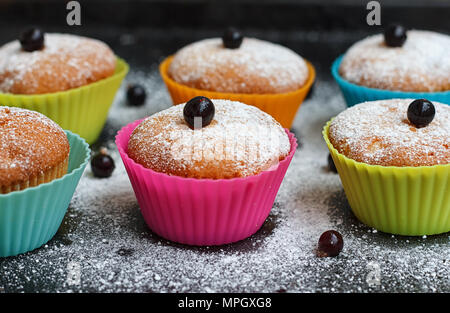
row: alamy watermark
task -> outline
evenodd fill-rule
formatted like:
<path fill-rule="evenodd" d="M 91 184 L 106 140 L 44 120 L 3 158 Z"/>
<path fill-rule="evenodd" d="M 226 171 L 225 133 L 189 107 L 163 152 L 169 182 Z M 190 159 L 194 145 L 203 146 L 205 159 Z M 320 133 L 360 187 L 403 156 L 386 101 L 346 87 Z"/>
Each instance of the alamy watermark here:
<path fill-rule="evenodd" d="M 369 26 L 377 25 L 377 26 L 381 25 L 381 6 L 379 2 L 380 1 L 371 1 L 367 3 L 366 9 L 370 12 L 367 14 L 366 21 Z"/>
<path fill-rule="evenodd" d="M 81 24 L 81 6 L 79 2 L 77 1 L 71 1 L 67 3 L 66 8 L 69 11 L 66 18 L 66 21 L 69 26 L 80 26 Z"/>

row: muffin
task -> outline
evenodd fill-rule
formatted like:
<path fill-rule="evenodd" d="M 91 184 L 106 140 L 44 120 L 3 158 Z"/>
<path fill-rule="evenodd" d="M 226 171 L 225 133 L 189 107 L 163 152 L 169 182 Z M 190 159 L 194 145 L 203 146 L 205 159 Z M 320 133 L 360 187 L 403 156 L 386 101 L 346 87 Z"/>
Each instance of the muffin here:
<path fill-rule="evenodd" d="M 356 43 L 346 52 L 344 56 L 338 59 L 333 66 L 333 74 L 340 85 L 348 104 L 352 105 L 359 102 L 389 98 L 424 98 L 441 102 L 448 103 L 450 91 L 450 56 L 448 52 L 450 48 L 450 36 L 430 31 L 413 30 L 407 31 L 400 25 L 392 25 L 382 34 L 370 36 Z"/>
<path fill-rule="evenodd" d="M 382 231 L 404 235 L 428 235 L 450 231 L 450 203 L 448 199 L 450 168 L 450 109 L 448 105 L 421 99 L 389 99 L 358 104 L 341 113 L 324 128 L 324 136 L 341 179 L 349 202 L 356 216 L 366 224 Z"/>
<path fill-rule="evenodd" d="M 67 173 L 70 148 L 66 134 L 58 125 L 43 115 L 39 113 L 17 108 L 0 107 L 0 193 L 5 194 L 14 191 L 22 190 L 26 188 L 49 182 L 62 176 Z"/>
<path fill-rule="evenodd" d="M 290 146 L 288 137 L 282 126 L 270 116 L 255 107 L 236 102 L 224 100 L 213 100 L 215 109 L 214 118 L 208 126 L 199 130 L 191 129 L 184 119 L 183 112 L 185 105 L 177 105 L 153 115 L 143 121 L 133 132 L 128 143 L 128 154 L 131 159 L 147 168 L 163 173 L 185 177 L 219 179 L 250 176 L 255 175 L 277 164 L 289 154 Z"/>
<path fill-rule="evenodd" d="M 70 130 L 81 135 L 90 143 L 94 142 L 99 135 L 106 120 L 109 108 L 120 85 L 128 70 L 128 65 L 122 60 L 116 57 L 110 48 L 104 43 L 93 39 L 67 34 L 45 34 L 41 29 L 33 28 L 21 34 L 19 39 L 6 44 L 0 47 L 0 103 L 7 106 L 23 108 L 40 112 L 53 120 L 64 129 Z"/>
<path fill-rule="evenodd" d="M 154 115 L 142 121 L 137 121 L 123 128 L 116 137 L 116 142 L 146 223 L 157 234 L 172 241 L 193 245 L 218 245 L 239 241 L 252 235 L 262 226 L 272 207 L 277 193 L 297 146 L 295 137 L 267 114 L 252 106 L 228 100 L 213 100 L 199 96 L 183 104 L 177 105 Z"/>
<path fill-rule="evenodd" d="M 353 45 L 346 53 L 339 68 L 339 74 L 345 79 L 353 83 L 373 88 L 403 91 L 422 92 L 437 92 L 450 90 L 450 48 L 450 36 L 428 31 L 411 30 L 407 34 L 407 39 L 401 47 L 391 47 L 386 44 L 384 36 L 380 34 L 369 37 Z"/>
<path fill-rule="evenodd" d="M 167 59 L 161 64 L 160 71 L 172 97 L 174 104 L 185 102 L 193 97 L 203 95 L 213 98 L 234 100 L 253 105 L 270 114 L 285 127 L 289 128 L 301 103 L 309 90 L 314 80 L 315 73 L 313 67 L 300 56 L 291 50 L 282 46 L 253 38 L 244 38 L 237 30 L 228 30 L 222 38 L 214 38 L 202 40 L 188 45 L 177 52 L 174 56 Z"/>
<path fill-rule="evenodd" d="M 116 57 L 110 48 L 105 44 L 97 40 L 73 35 L 72 34 L 45 34 L 45 41 L 41 49 L 30 51 L 25 51 L 18 39 L 0 47 L 0 92 L 5 93 L 32 95 L 59 92 L 86 85 L 108 77 L 114 74 L 116 65 Z"/>

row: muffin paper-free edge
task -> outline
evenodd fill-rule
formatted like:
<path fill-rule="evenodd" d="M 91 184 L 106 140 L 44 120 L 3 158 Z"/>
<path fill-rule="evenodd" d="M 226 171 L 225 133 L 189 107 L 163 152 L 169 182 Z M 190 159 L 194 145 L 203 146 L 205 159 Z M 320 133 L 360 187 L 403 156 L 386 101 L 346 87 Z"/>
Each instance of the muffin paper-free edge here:
<path fill-rule="evenodd" d="M 393 234 L 419 236 L 443 233 L 450 231 L 450 164 L 443 165 L 412 167 L 400 167 L 371 165 L 349 159 L 335 149 L 329 140 L 328 133 L 331 120 L 323 128 L 323 135 L 339 174 L 346 195 L 352 210 L 358 219 L 367 225 L 384 232 Z"/>
<path fill-rule="evenodd" d="M 438 92 L 411 92 L 395 91 L 371 88 L 351 83 L 340 76 L 339 69 L 343 56 L 339 56 L 334 62 L 331 69 L 332 74 L 339 86 L 341 90 L 347 105 L 350 107 L 356 104 L 368 101 L 372 101 L 386 99 L 404 98 L 419 99 L 426 99 L 446 104 L 450 104 L 450 91 Z"/>
<path fill-rule="evenodd" d="M 117 58 L 116 70 L 112 76 L 84 86 L 60 92 L 36 95 L 19 95 L 0 93 L 0 105 L 22 108 L 39 112 L 47 116 L 58 124 L 63 128 L 78 134 L 91 144 L 97 139 L 106 121 L 109 109 L 114 99 L 115 95 L 128 71 L 129 67 L 124 60 Z"/>
<path fill-rule="evenodd" d="M 293 134 L 288 132 L 291 148 L 289 155 L 279 163 L 276 169 L 262 172 L 257 175 L 243 178 L 223 179 L 197 179 L 172 176 L 145 168 L 128 157 L 127 148 L 129 137 L 136 126 L 140 124 L 141 120 L 127 125 L 119 131 L 116 137 L 116 143 L 138 201 L 142 215 L 150 229 L 160 236 L 175 242 L 198 246 L 227 244 L 247 238 L 256 232 L 262 226 L 272 207 L 278 190 L 297 147 L 297 141 Z"/>
<path fill-rule="evenodd" d="M 63 219 L 81 176 L 90 157 L 90 150 L 85 140 L 69 131 L 66 131 L 70 146 L 69 166 L 68 173 L 62 177 L 47 183 L 42 184 L 22 190 L 0 195 L 0 257 L 12 256 L 33 250 L 41 246 L 50 240 L 56 233 Z"/>
<path fill-rule="evenodd" d="M 67 173 L 69 159 L 68 155 L 65 160 L 59 164 L 48 170 L 44 172 L 37 175 L 31 177 L 26 181 L 14 184 L 11 184 L 7 186 L 0 186 L 0 194 L 4 194 L 15 191 L 19 191 L 28 188 L 37 186 L 43 183 L 50 182 L 53 180 L 61 177 Z"/>
<path fill-rule="evenodd" d="M 315 79 L 315 70 L 311 63 L 306 61 L 309 72 L 308 78 L 304 86 L 299 89 L 292 92 L 275 94 L 252 94 L 230 93 L 216 92 L 203 90 L 190 87 L 184 85 L 176 82 L 168 76 L 168 68 L 174 56 L 169 56 L 159 65 L 160 73 L 166 85 L 174 104 L 184 103 L 197 96 L 204 96 L 213 99 L 224 99 L 228 100 L 239 101 L 246 104 L 255 106 L 274 117 L 284 128 L 290 128 L 297 112 L 301 104 L 308 93 Z"/>

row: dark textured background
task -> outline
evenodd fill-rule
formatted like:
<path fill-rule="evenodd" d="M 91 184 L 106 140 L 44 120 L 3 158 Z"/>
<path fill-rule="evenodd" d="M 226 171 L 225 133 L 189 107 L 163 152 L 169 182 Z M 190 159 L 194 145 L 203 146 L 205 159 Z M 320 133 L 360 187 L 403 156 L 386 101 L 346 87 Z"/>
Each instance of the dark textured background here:
<path fill-rule="evenodd" d="M 189 0 L 130 0 L 96 0 L 80 1 L 82 8 L 82 26 L 67 26 L 66 21 L 66 1 L 56 0 L 39 1 L 3 0 L 0 3 L 0 44 L 15 39 L 21 31 L 29 25 L 38 25 L 49 31 L 69 32 L 98 38 L 107 42 L 117 54 L 129 61 L 132 66 L 147 66 L 158 61 L 161 57 L 174 52 L 181 47 L 193 41 L 207 37 L 220 35 L 225 27 L 232 25 L 241 28 L 246 35 L 268 40 L 287 46 L 311 61 L 318 67 L 319 76 L 328 79 L 328 69 L 333 59 L 355 41 L 371 33 L 379 32 L 382 27 L 366 25 L 366 4 L 370 1 L 347 0 L 241 0 L 221 1 Z M 392 0 L 380 2 L 382 6 L 382 25 L 392 22 L 400 22 L 411 28 L 434 30 L 450 34 L 450 0 Z M 130 49 L 130 45 L 121 45 L 121 38 L 127 34 L 132 34 L 135 48 Z"/>

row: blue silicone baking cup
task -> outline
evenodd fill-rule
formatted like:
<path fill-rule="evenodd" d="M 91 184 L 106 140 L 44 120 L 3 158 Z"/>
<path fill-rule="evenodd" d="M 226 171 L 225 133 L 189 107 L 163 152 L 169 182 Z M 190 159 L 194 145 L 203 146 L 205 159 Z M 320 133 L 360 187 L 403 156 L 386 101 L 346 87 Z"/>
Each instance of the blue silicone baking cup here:
<path fill-rule="evenodd" d="M 344 79 L 339 74 L 339 69 L 343 56 L 342 54 L 333 62 L 331 70 L 333 76 L 340 88 L 345 99 L 347 106 L 351 107 L 356 104 L 368 101 L 372 101 L 386 99 L 404 98 L 419 99 L 426 99 L 446 104 L 450 104 L 450 91 L 438 92 L 407 92 L 386 90 L 366 87 L 351 83 Z"/>
<path fill-rule="evenodd" d="M 60 226 L 82 174 L 90 157 L 90 150 L 86 141 L 76 134 L 66 131 L 70 147 L 68 173 L 62 177 L 47 183 L 25 189 L 21 191 L 17 191 L 6 194 L 0 194 L 0 257 L 12 256 L 33 250 L 41 246 L 50 240 L 55 234 Z"/>

